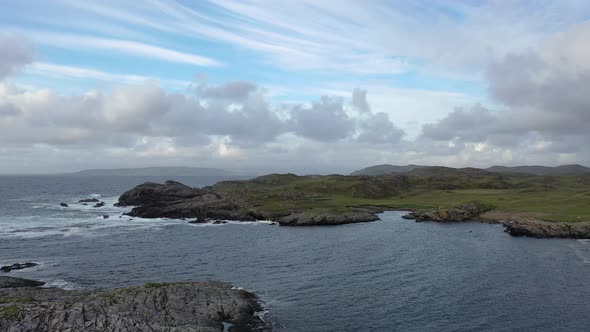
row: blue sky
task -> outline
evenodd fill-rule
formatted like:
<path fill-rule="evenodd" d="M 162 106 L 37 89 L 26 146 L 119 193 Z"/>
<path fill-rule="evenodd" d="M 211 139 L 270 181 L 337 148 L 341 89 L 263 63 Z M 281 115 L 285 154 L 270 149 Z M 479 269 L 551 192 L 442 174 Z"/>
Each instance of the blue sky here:
<path fill-rule="evenodd" d="M 543 159 L 534 154 L 518 159 L 521 150 L 498 145 L 497 138 L 458 142 L 458 136 L 426 144 L 424 126 L 430 128 L 459 112 L 483 107 L 495 114 L 524 112 L 536 104 L 518 105 L 500 97 L 493 91 L 490 70 L 508 62 L 511 56 L 538 53 L 548 67 L 555 55 L 557 41 L 569 45 L 585 41 L 590 7 L 585 1 L 334 1 L 175 1 L 171 0 L 127 1 L 32 1 L 6 2 L 0 14 L 1 34 L 8 40 L 18 39 L 27 51 L 27 61 L 4 78 L 5 92 L 10 85 L 22 95 L 3 95 L 4 103 L 30 115 L 39 113 L 16 103 L 22 102 L 24 94 L 49 90 L 60 104 L 85 96 L 100 96 L 98 103 L 108 103 L 117 93 L 136 86 L 155 85 L 157 93 L 170 99 L 179 94 L 206 108 L 208 119 L 215 112 L 243 112 L 244 119 L 251 117 L 248 106 L 262 97 L 265 111 L 281 129 L 264 140 L 246 144 L 237 142 L 236 127 L 202 131 L 204 145 L 193 148 L 211 151 L 232 151 L 224 161 L 219 155 L 202 162 L 208 166 L 231 166 L 233 157 L 246 162 L 252 170 L 262 167 L 252 158 L 264 159 L 266 164 L 285 157 L 272 152 L 278 146 L 289 151 L 298 160 L 304 149 L 318 151 L 335 144 L 363 149 L 364 159 L 344 165 L 340 156 L 317 163 L 297 163 L 296 171 L 326 170 L 336 163 L 342 172 L 364 164 L 419 162 L 455 165 L 484 165 L 499 157 L 502 163 L 585 161 L 585 155 L 558 152 L 552 159 Z M 160 163 L 155 152 L 153 159 L 142 157 L 138 142 L 156 140 L 177 152 L 169 162 L 180 164 L 195 164 L 194 156 L 180 152 L 183 139 L 151 124 L 145 124 L 151 129 L 126 138 L 124 146 L 97 146 L 105 155 L 103 167 L 114 166 L 121 148 L 128 149 L 129 165 Z M 83 140 L 62 145 L 47 140 L 11 136 L 3 148 L 15 154 L 4 172 L 31 162 L 17 151 L 55 150 L 55 165 L 60 165 L 58 156 L 82 155 L 75 149 L 89 142 Z M 198 87 L 223 88 L 235 81 L 255 84 L 247 100 L 231 100 L 222 105 L 215 98 L 194 94 Z M 318 119 L 343 125 L 348 135 L 305 135 L 317 129 L 302 126 L 317 123 L 305 118 L 306 114 L 314 114 Z M 447 148 L 459 145 L 471 151 L 451 151 L 437 159 L 428 157 L 424 147 L 441 145 Z M 550 145 L 566 138 L 535 128 L 528 128 L 523 143 L 540 134 Z M 379 123 L 376 119 L 388 120 L 371 146 L 364 147 L 358 139 L 368 136 L 362 131 L 379 131 L 368 127 Z M 585 50 L 575 49 L 559 55 L 567 66 L 578 66 Z M 341 105 L 339 110 L 315 108 L 323 96 L 336 98 Z M 90 129 L 72 125 L 66 129 L 85 139 L 93 135 Z M 356 88 L 370 106 L 364 112 L 352 100 Z M 276 167 L 284 170 L 294 163 L 286 162 Z M 157 115 L 171 117 L 176 109 Z M 133 112 L 121 105 L 120 112 Z M 40 171 L 31 166 L 25 166 L 32 172 Z M 52 119 L 52 113 L 47 110 L 46 118 Z"/>

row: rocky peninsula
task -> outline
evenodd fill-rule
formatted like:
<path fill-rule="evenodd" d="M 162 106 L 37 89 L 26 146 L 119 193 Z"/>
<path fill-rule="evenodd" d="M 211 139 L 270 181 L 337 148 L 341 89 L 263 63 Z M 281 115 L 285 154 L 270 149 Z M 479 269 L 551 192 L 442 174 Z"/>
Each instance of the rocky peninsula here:
<path fill-rule="evenodd" d="M 31 331 L 193 331 L 266 331 L 271 330 L 262 320 L 258 314 L 262 309 L 255 294 L 236 288 L 229 284 L 215 281 L 198 282 L 150 283 L 140 286 L 108 290 L 65 290 L 53 288 L 39 288 L 43 283 L 18 278 L 0 277 L 0 330 L 12 332 Z"/>
<path fill-rule="evenodd" d="M 361 222 L 366 222 L 378 220 L 376 213 L 382 212 L 382 209 L 369 207 L 350 209 L 342 213 L 326 210 L 320 210 L 292 209 L 280 211 L 265 209 L 257 206 L 250 196 L 241 192 L 219 190 L 221 186 L 227 185 L 227 183 L 221 183 L 212 187 L 200 188 L 192 188 L 181 183 L 173 181 L 167 181 L 163 184 L 148 182 L 135 187 L 121 195 L 116 207 L 134 206 L 127 215 L 144 218 L 163 218 L 190 219 L 194 223 L 202 223 L 212 220 L 230 220 L 241 221 L 270 220 L 288 226 L 332 225 Z M 284 198 L 297 200 L 297 193 L 290 197 Z"/>
<path fill-rule="evenodd" d="M 179 218 L 198 223 L 208 222 L 270 220 L 284 226 L 305 226 L 332 225 L 376 221 L 379 213 L 389 210 L 413 210 L 405 218 L 418 221 L 457 222 L 475 221 L 503 224 L 509 234 L 516 236 L 578 238 L 590 238 L 590 218 L 590 211 L 587 207 L 587 198 L 590 194 L 590 175 L 581 174 L 552 176 L 527 174 L 497 173 L 479 169 L 455 169 L 443 167 L 420 167 L 402 174 L 396 173 L 376 176 L 354 175 L 299 176 L 292 174 L 272 174 L 241 181 L 223 181 L 211 186 L 200 188 L 193 188 L 174 181 L 168 181 L 162 184 L 147 182 L 124 193 L 116 205 L 133 207 L 128 215 L 146 218 Z"/>

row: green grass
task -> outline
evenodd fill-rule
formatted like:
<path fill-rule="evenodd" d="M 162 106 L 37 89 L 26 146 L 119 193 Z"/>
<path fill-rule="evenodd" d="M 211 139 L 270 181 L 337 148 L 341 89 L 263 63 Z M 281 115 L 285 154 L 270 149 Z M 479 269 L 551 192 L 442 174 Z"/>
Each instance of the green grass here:
<path fill-rule="evenodd" d="M 17 317 L 19 313 L 19 309 L 17 306 L 13 305 L 12 306 L 8 306 L 0 307 L 0 318 L 9 319 L 13 319 Z"/>
<path fill-rule="evenodd" d="M 495 207 L 499 211 L 532 212 L 539 214 L 541 219 L 549 221 L 590 221 L 590 176 L 569 176 L 551 177 L 514 175 L 510 176 L 499 175 L 444 174 L 403 177 L 304 176 L 272 174 L 262 177 L 261 180 L 224 182 L 214 185 L 215 190 L 229 193 L 249 203 L 255 208 L 265 213 L 280 213 L 309 211 L 311 213 L 344 213 L 356 206 L 378 206 L 393 209 L 417 209 L 421 210 L 453 206 L 471 201 L 478 201 Z"/>
<path fill-rule="evenodd" d="M 6 298 L 0 298 L 0 304 L 15 303 L 29 303 L 34 301 L 34 299 L 30 297 L 15 298 L 11 298 L 10 297 Z"/>

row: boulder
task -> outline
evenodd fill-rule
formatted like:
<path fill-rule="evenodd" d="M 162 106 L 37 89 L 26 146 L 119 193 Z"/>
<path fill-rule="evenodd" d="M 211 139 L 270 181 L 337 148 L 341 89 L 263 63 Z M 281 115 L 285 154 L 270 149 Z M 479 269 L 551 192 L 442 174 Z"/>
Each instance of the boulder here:
<path fill-rule="evenodd" d="M 100 203 L 96 203 L 93 207 L 95 208 L 99 208 L 105 206 L 105 202 L 98 202 Z"/>
<path fill-rule="evenodd" d="M 60 206 L 63 207 L 68 207 L 68 204 L 62 202 L 61 204 L 60 202 Z"/>
<path fill-rule="evenodd" d="M 25 263 L 16 263 L 11 265 L 5 266 L 0 267 L 0 270 L 4 272 L 9 272 L 13 270 L 18 270 L 35 267 L 36 266 L 39 264 L 31 262 L 27 262 Z"/>

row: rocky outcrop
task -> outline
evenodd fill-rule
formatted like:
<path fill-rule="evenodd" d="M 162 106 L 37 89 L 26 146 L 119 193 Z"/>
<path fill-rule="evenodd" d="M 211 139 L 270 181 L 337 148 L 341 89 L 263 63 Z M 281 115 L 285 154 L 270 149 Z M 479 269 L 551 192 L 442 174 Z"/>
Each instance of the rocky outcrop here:
<path fill-rule="evenodd" d="M 28 331 L 187 331 L 224 331 L 224 323 L 230 327 L 228 331 L 263 331 L 268 329 L 257 314 L 261 309 L 257 297 L 248 291 L 237 289 L 226 283 L 208 281 L 210 282 L 187 282 L 163 284 L 151 283 L 142 286 L 103 291 L 93 291 L 83 290 L 71 291 L 49 288 L 20 288 L 0 289 L 0 330 L 13 332 Z"/>
<path fill-rule="evenodd" d="M 27 279 L 4 276 L 0 276 L 0 288 L 8 288 L 31 287 L 36 287 L 41 286 L 45 284 L 44 282 Z M 0 298 L 2 297 L 1 295 Z"/>
<path fill-rule="evenodd" d="M 279 217 L 276 221 L 283 226 L 313 226 L 336 225 L 365 222 L 370 222 L 379 220 L 379 217 L 374 214 L 376 213 L 357 211 L 354 211 L 346 213 L 338 214 L 306 212 L 297 213 L 293 213 L 286 216 Z"/>
<path fill-rule="evenodd" d="M 193 188 L 174 181 L 168 181 L 162 184 L 148 182 L 138 186 L 124 193 L 120 198 L 116 206 L 135 206 L 127 215 L 145 218 L 159 218 L 192 219 L 190 223 L 200 223 L 218 220 L 230 220 L 243 221 L 266 220 L 276 221 L 280 225 L 289 226 L 334 225 L 375 221 L 380 219 L 375 214 L 383 211 L 379 208 L 363 207 L 356 208 L 346 207 L 348 211 L 336 213 L 319 209 L 271 211 L 261 211 L 247 203 L 240 191 L 230 194 L 225 191 L 219 190 L 219 186 L 200 188 Z M 304 199 L 301 197 L 293 197 L 293 192 L 283 193 L 279 191 L 271 194 L 280 196 L 282 200 L 293 200 Z M 253 182 L 272 183 L 277 180 L 277 176 L 267 176 L 252 180 Z M 225 187 L 232 183 L 224 183 Z"/>
<path fill-rule="evenodd" d="M 193 188 L 174 181 L 167 181 L 163 184 L 147 182 L 124 193 L 119 199 L 117 206 L 136 206 L 127 215 L 145 218 L 196 218 L 198 222 L 204 222 L 208 219 L 218 219 L 248 221 L 253 221 L 263 216 L 252 210 L 245 204 L 229 197 L 209 190 Z"/>
<path fill-rule="evenodd" d="M 478 202 L 472 202 L 459 205 L 449 208 L 440 208 L 427 212 L 411 212 L 408 214 L 403 216 L 404 219 L 412 219 L 418 222 L 426 221 L 443 222 L 457 222 L 472 221 L 479 218 L 480 215 L 490 210 L 490 208 Z"/>
<path fill-rule="evenodd" d="M 78 203 L 98 203 L 99 201 L 98 199 L 94 198 L 91 198 L 87 199 L 83 199 L 78 201 Z"/>
<path fill-rule="evenodd" d="M 9 272 L 13 270 L 18 270 L 35 267 L 36 266 L 39 264 L 31 262 L 27 262 L 25 263 L 17 263 L 10 265 L 0 267 L 0 270 L 4 272 Z"/>
<path fill-rule="evenodd" d="M 557 222 L 532 221 L 509 221 L 504 223 L 505 229 L 506 232 L 513 236 L 523 236 L 539 238 L 563 238 L 586 239 L 590 239 L 590 223 L 588 222 L 569 223 Z"/>

